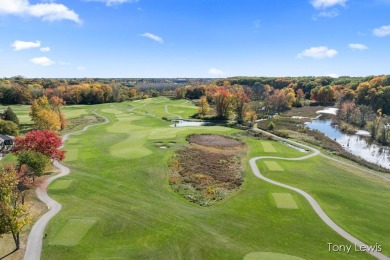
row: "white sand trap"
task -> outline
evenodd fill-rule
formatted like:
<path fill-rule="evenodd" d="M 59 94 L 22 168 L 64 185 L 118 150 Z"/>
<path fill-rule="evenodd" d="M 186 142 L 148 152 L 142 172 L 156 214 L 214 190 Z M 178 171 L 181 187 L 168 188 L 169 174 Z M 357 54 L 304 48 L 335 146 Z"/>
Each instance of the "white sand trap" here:
<path fill-rule="evenodd" d="M 277 163 L 278 162 L 273 161 L 264 161 L 264 163 L 270 171 L 276 171 L 280 172 L 285 170 Z"/>
<path fill-rule="evenodd" d="M 293 197 L 288 193 L 272 193 L 272 195 L 278 208 L 287 209 L 298 209 L 298 207 Z"/>
<path fill-rule="evenodd" d="M 160 146 L 161 149 L 167 149 L 169 147 L 165 146 Z"/>
<path fill-rule="evenodd" d="M 290 255 L 280 253 L 266 252 L 253 252 L 244 256 L 243 260 L 304 260 L 306 259 L 302 258 Z"/>
<path fill-rule="evenodd" d="M 263 146 L 263 151 L 267 153 L 275 153 L 277 152 L 275 148 L 273 147 L 272 143 L 268 142 L 261 142 L 262 148 Z"/>

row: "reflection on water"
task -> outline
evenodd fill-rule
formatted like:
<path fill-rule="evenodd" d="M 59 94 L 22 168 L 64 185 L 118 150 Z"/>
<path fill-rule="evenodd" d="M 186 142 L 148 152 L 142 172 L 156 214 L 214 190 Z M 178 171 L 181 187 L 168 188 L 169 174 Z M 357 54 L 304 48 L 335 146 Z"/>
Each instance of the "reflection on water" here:
<path fill-rule="evenodd" d="M 180 127 L 197 126 L 208 126 L 213 125 L 212 123 L 208 122 L 191 121 L 182 120 L 173 121 L 176 123 L 169 126 L 174 127 Z"/>
<path fill-rule="evenodd" d="M 317 130 L 323 133 L 327 136 L 333 139 L 343 146 L 347 151 L 368 161 L 379 165 L 385 168 L 390 169 L 390 148 L 385 146 L 380 146 L 376 144 L 372 144 L 367 141 L 367 139 L 357 135 L 351 135 L 342 133 L 339 129 L 331 125 L 332 121 L 329 119 L 316 119 L 311 122 L 305 125 L 310 129 Z"/>

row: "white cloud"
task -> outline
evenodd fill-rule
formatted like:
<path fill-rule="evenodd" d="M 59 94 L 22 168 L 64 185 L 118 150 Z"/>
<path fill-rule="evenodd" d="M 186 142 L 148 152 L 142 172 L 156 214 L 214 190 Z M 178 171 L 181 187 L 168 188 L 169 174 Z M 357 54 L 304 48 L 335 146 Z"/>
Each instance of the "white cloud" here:
<path fill-rule="evenodd" d="M 311 3 L 312 4 L 314 8 L 319 9 L 324 9 L 335 6 L 339 5 L 344 6 L 348 0 L 312 0 Z"/>
<path fill-rule="evenodd" d="M 61 4 L 53 3 L 46 3 L 30 4 L 28 0 L 0 0 L 0 14 L 4 14 L 21 15 L 19 16 L 27 15 L 40 18 L 45 21 L 69 20 L 73 21 L 77 23 L 81 23 L 78 14 L 71 10 L 67 7 Z"/>
<path fill-rule="evenodd" d="M 225 73 L 221 70 L 216 68 L 213 68 L 209 69 L 208 73 L 211 75 L 216 76 L 220 76 L 224 74 Z"/>
<path fill-rule="evenodd" d="M 339 15 L 339 11 L 335 9 L 334 10 L 328 11 L 323 11 L 321 12 L 316 16 L 320 17 L 333 18 Z"/>
<path fill-rule="evenodd" d="M 86 70 L 86 67 L 82 66 L 78 66 L 77 69 L 77 70 L 82 71 Z"/>
<path fill-rule="evenodd" d="M 41 41 L 31 42 L 17 40 L 10 46 L 16 51 L 24 50 L 27 49 L 36 48 L 40 47 L 41 43 L 39 42 Z"/>
<path fill-rule="evenodd" d="M 41 50 L 39 51 L 44 52 L 49 52 L 51 50 L 50 47 L 43 47 L 39 49 Z"/>
<path fill-rule="evenodd" d="M 163 39 L 160 37 L 156 35 L 149 33 L 145 33 L 140 36 L 142 36 L 153 40 L 162 44 L 163 43 L 164 43 Z"/>
<path fill-rule="evenodd" d="M 361 50 L 359 51 L 367 50 L 368 48 L 367 46 L 362 44 L 356 43 L 352 43 L 348 45 L 349 47 L 350 48 L 356 50 Z"/>
<path fill-rule="evenodd" d="M 379 28 L 374 29 L 373 32 L 374 35 L 380 37 L 384 37 L 390 35 L 390 25 L 386 25 L 388 26 L 383 26 Z"/>
<path fill-rule="evenodd" d="M 92 2 L 92 1 L 95 2 L 102 2 L 106 4 L 106 6 L 110 6 L 122 4 L 127 3 L 135 3 L 139 1 L 137 0 L 86 0 Z"/>
<path fill-rule="evenodd" d="M 37 57 L 30 60 L 30 61 L 35 64 L 38 65 L 45 66 L 49 66 L 54 64 L 54 62 L 48 58 L 46 57 Z"/>
<path fill-rule="evenodd" d="M 318 59 L 329 58 L 331 58 L 337 55 L 338 54 L 337 50 L 328 48 L 329 47 L 324 46 L 321 46 L 317 47 L 313 47 L 305 50 L 298 54 L 299 59 L 300 58 L 307 57 Z"/>

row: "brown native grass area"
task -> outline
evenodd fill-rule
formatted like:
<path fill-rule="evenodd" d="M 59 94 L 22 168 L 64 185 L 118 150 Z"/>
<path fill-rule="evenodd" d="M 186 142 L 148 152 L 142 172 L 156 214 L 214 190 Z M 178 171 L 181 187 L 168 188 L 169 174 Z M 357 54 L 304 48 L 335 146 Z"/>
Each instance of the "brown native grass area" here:
<path fill-rule="evenodd" d="M 173 189 L 181 195 L 192 202 L 204 206 L 210 206 L 223 199 L 233 191 L 238 189 L 243 181 L 242 170 L 242 159 L 245 155 L 247 150 L 246 144 L 242 142 L 228 137 L 216 135 L 191 135 L 186 139 L 191 143 L 187 146 L 177 151 L 170 164 L 171 171 L 170 184 Z"/>

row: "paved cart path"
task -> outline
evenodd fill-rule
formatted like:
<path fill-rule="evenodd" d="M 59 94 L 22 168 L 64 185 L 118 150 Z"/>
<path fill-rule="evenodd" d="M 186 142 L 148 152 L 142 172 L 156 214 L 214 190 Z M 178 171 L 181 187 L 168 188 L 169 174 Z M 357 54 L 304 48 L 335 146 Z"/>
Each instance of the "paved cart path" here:
<path fill-rule="evenodd" d="M 36 192 L 39 199 L 47 205 L 48 210 L 33 226 L 28 237 L 26 249 L 24 257 L 25 260 L 38 260 L 41 258 L 42 244 L 44 236 L 44 232 L 47 225 L 50 220 L 62 209 L 62 205 L 48 196 L 47 192 L 47 188 L 50 183 L 59 178 L 67 175 L 70 173 L 70 169 L 57 161 L 54 161 L 53 164 L 55 166 L 60 170 L 60 173 L 47 179 L 41 187 L 37 188 Z M 63 145 L 60 147 L 62 148 L 69 136 L 75 134 L 79 133 L 84 132 L 89 128 L 93 126 L 97 126 L 109 123 L 109 119 L 101 115 L 94 111 L 93 113 L 98 116 L 106 120 L 102 123 L 85 126 L 82 130 L 66 134 L 62 138 Z"/>

